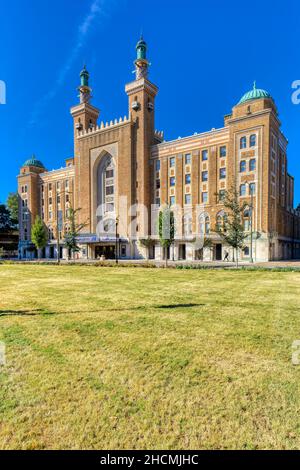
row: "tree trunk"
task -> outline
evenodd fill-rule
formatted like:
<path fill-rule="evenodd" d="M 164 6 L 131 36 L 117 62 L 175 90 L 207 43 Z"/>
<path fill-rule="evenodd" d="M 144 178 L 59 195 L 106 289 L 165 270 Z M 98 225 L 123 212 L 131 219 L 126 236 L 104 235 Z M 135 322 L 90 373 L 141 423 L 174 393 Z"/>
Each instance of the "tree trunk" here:
<path fill-rule="evenodd" d="M 168 266 L 168 250 L 169 249 L 165 248 L 165 268 L 169 267 Z"/>
<path fill-rule="evenodd" d="M 238 248 L 236 248 L 236 267 L 237 269 L 239 265 L 238 262 Z"/>

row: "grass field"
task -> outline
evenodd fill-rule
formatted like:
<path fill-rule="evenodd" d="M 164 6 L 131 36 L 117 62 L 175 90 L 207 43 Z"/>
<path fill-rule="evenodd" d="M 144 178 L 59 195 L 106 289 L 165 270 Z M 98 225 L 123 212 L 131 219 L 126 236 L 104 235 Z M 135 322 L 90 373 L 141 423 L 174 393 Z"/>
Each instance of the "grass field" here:
<path fill-rule="evenodd" d="M 236 449 L 274 448 L 287 449 L 300 448 L 300 366 L 291 365 L 292 342 L 300 338 L 300 273 L 284 272 L 259 272 L 212 270 L 192 270 L 188 271 L 135 268 L 104 268 L 77 266 L 48 266 L 2 265 L 0 269 L 0 338 L 6 345 L 6 366 L 0 366 L 0 449 L 161 449 L 200 448 Z"/>

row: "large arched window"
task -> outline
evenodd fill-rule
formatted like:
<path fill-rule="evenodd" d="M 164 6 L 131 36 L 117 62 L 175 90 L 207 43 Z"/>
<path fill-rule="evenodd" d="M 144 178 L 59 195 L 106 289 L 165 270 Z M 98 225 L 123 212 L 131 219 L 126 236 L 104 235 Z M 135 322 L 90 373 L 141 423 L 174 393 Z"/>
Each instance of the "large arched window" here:
<path fill-rule="evenodd" d="M 227 216 L 226 214 L 223 210 L 219 212 L 216 217 L 216 230 L 219 231 L 226 232 L 226 226 Z"/>
<path fill-rule="evenodd" d="M 242 149 L 246 148 L 247 144 L 246 138 L 244 135 L 242 138 L 241 136 L 240 143 L 240 149 Z"/>
<path fill-rule="evenodd" d="M 208 214 L 204 213 L 200 215 L 199 220 L 200 231 L 200 235 L 208 235 L 210 232 L 210 218 Z"/>
<path fill-rule="evenodd" d="M 187 214 L 183 217 L 184 235 L 187 236 L 191 236 L 192 234 L 192 216 L 191 214 Z"/>
<path fill-rule="evenodd" d="M 97 199 L 98 209 L 100 206 L 101 210 L 97 212 L 99 215 L 106 216 L 115 212 L 115 167 L 112 157 L 107 153 L 101 160 L 98 167 L 97 176 Z"/>

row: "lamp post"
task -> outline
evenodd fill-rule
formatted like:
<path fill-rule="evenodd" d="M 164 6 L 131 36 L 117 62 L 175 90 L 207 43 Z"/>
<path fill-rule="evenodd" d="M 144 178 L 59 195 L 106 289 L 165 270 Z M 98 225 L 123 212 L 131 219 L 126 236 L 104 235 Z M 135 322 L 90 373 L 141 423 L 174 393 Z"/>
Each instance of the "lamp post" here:
<path fill-rule="evenodd" d="M 60 229 L 62 229 L 62 226 L 61 228 L 63 217 L 62 218 L 62 213 L 61 209 L 60 212 L 58 209 L 58 197 L 60 197 L 62 195 L 68 194 L 72 194 L 72 191 L 59 191 L 59 193 L 56 193 L 56 217 L 57 225 L 56 223 L 57 233 L 57 264 L 60 264 Z M 61 214 L 59 215 L 59 211 Z"/>
<path fill-rule="evenodd" d="M 250 262 L 253 263 L 253 215 L 254 203 L 253 192 L 251 188 L 251 183 L 248 183 L 248 184 L 250 195 L 251 200 L 250 205 Z"/>
<path fill-rule="evenodd" d="M 119 239 L 118 228 L 119 222 L 119 218 L 117 215 L 116 219 L 115 226 L 116 233 L 115 231 L 115 259 L 117 265 L 118 263 L 118 243 Z"/>

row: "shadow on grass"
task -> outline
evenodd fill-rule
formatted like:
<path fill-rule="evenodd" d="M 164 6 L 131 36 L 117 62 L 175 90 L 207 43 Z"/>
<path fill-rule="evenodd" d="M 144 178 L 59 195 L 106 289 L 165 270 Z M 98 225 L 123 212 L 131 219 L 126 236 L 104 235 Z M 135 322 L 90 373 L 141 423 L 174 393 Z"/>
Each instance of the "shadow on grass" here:
<path fill-rule="evenodd" d="M 189 308 L 203 306 L 206 304 L 188 303 L 183 303 L 181 304 L 174 304 L 158 305 L 154 307 L 157 309 L 168 309 L 185 308 Z"/>
<path fill-rule="evenodd" d="M 48 315 L 52 315 L 56 314 L 43 309 L 36 309 L 34 310 L 27 310 L 29 311 L 23 310 L 0 310 L 0 317 L 7 316 L 27 316 Z"/>

